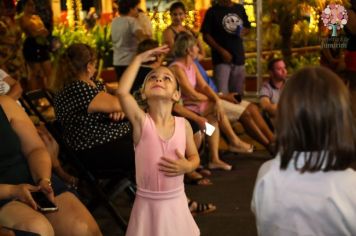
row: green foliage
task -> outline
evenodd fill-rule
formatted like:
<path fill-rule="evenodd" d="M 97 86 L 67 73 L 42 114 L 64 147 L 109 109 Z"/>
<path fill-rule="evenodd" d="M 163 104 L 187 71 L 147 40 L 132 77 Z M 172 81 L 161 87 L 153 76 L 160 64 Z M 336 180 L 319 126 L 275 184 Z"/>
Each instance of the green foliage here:
<path fill-rule="evenodd" d="M 319 51 L 315 52 L 311 52 L 300 54 L 293 54 L 291 58 L 290 62 L 288 65 L 288 73 L 291 74 L 303 67 L 306 66 L 320 65 L 320 55 Z M 257 74 L 256 67 L 257 69 L 257 62 L 255 57 L 247 58 L 245 63 L 246 73 L 252 75 Z M 271 59 L 262 58 L 262 69 L 263 73 L 268 73 L 267 65 L 269 60 Z M 278 58 L 282 57 L 281 53 L 277 53 L 276 55 L 275 53 L 273 58 Z"/>
<path fill-rule="evenodd" d="M 112 50 L 111 31 L 111 25 L 96 25 L 92 30 L 88 30 L 83 26 L 77 26 L 75 29 L 63 24 L 55 26 L 53 31 L 53 35 L 59 38 L 61 43 L 61 46 L 59 50 L 60 55 L 66 48 L 72 44 L 77 43 L 82 43 L 87 44 L 92 47 L 96 49 L 99 57 L 102 58 L 109 55 L 110 51 Z"/>
<path fill-rule="evenodd" d="M 306 19 L 295 24 L 294 31 L 292 37 L 292 47 L 302 47 L 309 46 L 320 45 L 320 33 L 318 32 L 310 32 L 309 29 L 309 23 Z"/>
<path fill-rule="evenodd" d="M 84 43 L 89 45 L 92 47 L 96 47 L 96 43 L 91 33 L 86 30 L 84 26 L 77 26 L 75 29 L 63 24 L 60 24 L 55 26 L 53 32 L 53 36 L 58 37 L 61 43 L 61 47 L 59 49 L 59 54 L 63 53 L 66 48 L 75 43 Z"/>
<path fill-rule="evenodd" d="M 320 65 L 320 54 L 317 50 L 317 52 L 310 52 L 302 54 L 293 55 L 290 62 L 290 66 L 287 68 L 289 69 L 288 72 L 291 73 L 295 72 L 295 71 L 300 69 L 303 67 L 307 66 Z"/>
<path fill-rule="evenodd" d="M 87 44 L 95 49 L 98 55 L 99 62 L 98 67 L 98 77 L 103 67 L 111 66 L 112 62 L 112 50 L 111 29 L 111 25 L 96 25 L 92 30 L 88 30 L 82 25 L 75 28 L 70 27 L 63 24 L 55 26 L 53 31 L 53 35 L 59 38 L 61 46 L 58 50 L 54 55 L 54 65 L 57 66 L 58 56 L 64 52 L 66 48 L 75 43 L 82 43 Z"/>
<path fill-rule="evenodd" d="M 92 30 L 91 33 L 96 43 L 96 49 L 100 57 L 104 58 L 105 57 L 110 55 L 110 51 L 112 51 L 112 46 L 113 48 L 111 37 L 111 25 L 107 24 L 102 26 L 97 24 Z"/>

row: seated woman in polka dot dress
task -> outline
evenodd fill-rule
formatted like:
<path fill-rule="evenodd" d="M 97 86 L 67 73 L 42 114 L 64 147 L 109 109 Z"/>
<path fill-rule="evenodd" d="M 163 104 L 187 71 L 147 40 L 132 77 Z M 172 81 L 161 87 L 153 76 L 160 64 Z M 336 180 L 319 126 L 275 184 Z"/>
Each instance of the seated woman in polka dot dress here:
<path fill-rule="evenodd" d="M 91 169 L 107 170 L 121 168 L 125 170 L 134 170 L 134 154 L 131 131 L 131 128 L 128 121 L 123 120 L 124 116 L 118 98 L 114 95 L 110 94 L 104 84 L 93 77 L 96 71 L 96 56 L 94 51 L 90 46 L 83 44 L 74 44 L 67 48 L 64 54 L 60 56 L 55 78 L 51 87 L 55 93 L 54 100 L 54 106 L 56 117 L 62 124 L 64 138 L 67 143 L 85 163 Z"/>

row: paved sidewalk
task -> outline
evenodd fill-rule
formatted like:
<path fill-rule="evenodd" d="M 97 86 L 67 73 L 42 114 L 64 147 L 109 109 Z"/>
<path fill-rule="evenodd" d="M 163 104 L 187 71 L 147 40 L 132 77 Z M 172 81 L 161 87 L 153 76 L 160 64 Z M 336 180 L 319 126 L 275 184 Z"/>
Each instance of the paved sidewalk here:
<path fill-rule="evenodd" d="M 198 186 L 186 185 L 186 189 L 187 195 L 193 199 L 200 202 L 209 202 L 213 203 L 218 207 L 215 212 L 203 215 L 196 216 L 195 219 L 201 231 L 201 236 L 233 236 L 238 235 L 249 236 L 253 236 L 257 235 L 254 217 L 250 209 L 250 205 L 254 183 L 256 178 L 257 172 L 260 166 L 266 159 L 266 153 L 263 151 L 256 151 L 254 154 L 244 155 L 224 154 L 222 158 L 234 166 L 233 170 L 229 172 L 221 171 L 214 171 L 211 177 L 213 185 L 209 186 Z M 100 225 L 105 236 L 118 236 L 124 234 L 114 223 L 104 209 L 99 209 L 93 213 Z M 117 202 L 125 217 L 129 217 L 130 208 L 128 204 L 127 196 L 123 193 Z"/>

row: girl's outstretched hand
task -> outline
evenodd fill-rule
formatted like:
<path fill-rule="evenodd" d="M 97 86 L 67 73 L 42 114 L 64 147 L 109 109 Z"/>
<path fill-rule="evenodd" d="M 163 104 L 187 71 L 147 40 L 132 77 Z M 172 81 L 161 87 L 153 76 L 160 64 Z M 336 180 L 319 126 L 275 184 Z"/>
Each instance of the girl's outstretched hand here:
<path fill-rule="evenodd" d="M 138 55 L 138 57 L 140 57 L 142 63 L 151 61 L 155 61 L 159 55 L 165 54 L 169 52 L 170 48 L 169 49 L 168 45 L 164 45 L 144 52 Z"/>
<path fill-rule="evenodd" d="M 158 163 L 159 167 L 159 170 L 165 174 L 163 175 L 174 177 L 174 176 L 178 176 L 193 171 L 192 164 L 186 159 L 184 155 L 182 155 L 176 148 L 176 153 L 178 157 L 178 160 L 174 160 L 164 157 L 161 158 L 161 162 Z"/>

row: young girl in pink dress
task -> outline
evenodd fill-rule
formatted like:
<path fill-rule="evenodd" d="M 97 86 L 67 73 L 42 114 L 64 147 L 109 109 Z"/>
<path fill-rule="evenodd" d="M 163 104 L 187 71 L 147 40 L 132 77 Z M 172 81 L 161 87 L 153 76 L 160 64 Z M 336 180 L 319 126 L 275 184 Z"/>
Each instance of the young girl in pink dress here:
<path fill-rule="evenodd" d="M 177 81 L 171 71 L 165 67 L 160 67 L 151 71 L 146 77 L 142 90 L 142 98 L 146 100 L 148 105 L 147 114 L 140 108 L 130 92 L 132 86 L 142 62 L 154 59 L 157 55 L 168 52 L 169 48 L 165 46 L 147 51 L 136 56 L 121 78 L 119 88 L 117 92 L 124 112 L 133 125 L 133 135 L 135 150 L 137 192 L 126 235 L 143 236 L 191 236 L 201 234 L 189 210 L 183 184 L 183 174 L 193 171 L 199 165 L 199 156 L 194 143 L 192 130 L 188 122 L 183 118 L 175 117 L 171 115 L 173 104 L 180 99 L 180 94 Z"/>

